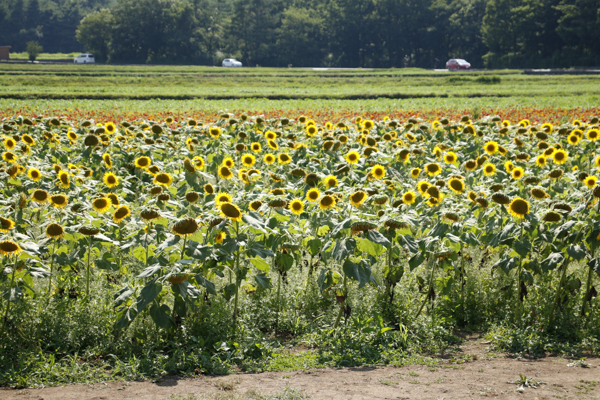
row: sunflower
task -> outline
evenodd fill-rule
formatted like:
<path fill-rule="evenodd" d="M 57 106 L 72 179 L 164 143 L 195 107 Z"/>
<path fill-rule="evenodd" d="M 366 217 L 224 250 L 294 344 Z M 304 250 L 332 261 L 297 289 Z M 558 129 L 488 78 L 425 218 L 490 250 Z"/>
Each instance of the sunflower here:
<path fill-rule="evenodd" d="M 218 127 L 212 127 L 209 129 L 209 133 L 211 137 L 215 138 L 219 138 L 221 134 L 221 129 Z"/>
<path fill-rule="evenodd" d="M 587 177 L 583 181 L 587 188 L 591 189 L 595 187 L 597 184 L 598 179 L 596 176 L 592 175 Z"/>
<path fill-rule="evenodd" d="M 386 173 L 386 168 L 383 166 L 378 164 L 374 166 L 373 166 L 370 173 L 376 179 L 382 179 L 385 177 Z"/>
<path fill-rule="evenodd" d="M 566 163 L 566 162 L 568 158 L 568 153 L 561 149 L 557 150 L 553 153 L 553 159 L 554 163 L 560 165 Z"/>
<path fill-rule="evenodd" d="M 192 159 L 192 163 L 197 170 L 201 170 L 204 168 L 205 164 L 205 162 L 203 158 L 199 156 L 197 156 Z"/>
<path fill-rule="evenodd" d="M 152 221 L 152 220 L 160 218 L 160 214 L 159 213 L 156 209 L 152 208 L 144 208 L 140 213 L 141 218 L 145 220 L 146 221 Z"/>
<path fill-rule="evenodd" d="M 22 251 L 19 245 L 16 243 L 12 241 L 4 241 L 0 242 L 0 254 L 8 257 L 14 255 L 12 254 L 17 255 Z"/>
<path fill-rule="evenodd" d="M 56 240 L 63 238 L 65 233 L 64 229 L 61 225 L 54 223 L 48 225 L 46 229 L 46 233 L 47 237 Z"/>
<path fill-rule="evenodd" d="M 253 142 L 251 145 L 251 150 L 254 152 L 259 152 L 263 149 L 262 148 L 261 144 L 257 142 Z"/>
<path fill-rule="evenodd" d="M 423 171 L 419 168 L 413 168 L 410 173 L 411 177 L 415 179 L 419 176 L 421 171 Z"/>
<path fill-rule="evenodd" d="M 444 156 L 444 162 L 447 164 L 453 164 L 457 161 L 458 157 L 457 154 L 451 151 L 448 151 Z"/>
<path fill-rule="evenodd" d="M 221 203 L 219 206 L 220 212 L 222 216 L 234 221 L 241 222 L 242 220 L 242 213 L 238 207 L 231 203 L 227 202 L 225 203 Z"/>
<path fill-rule="evenodd" d="M 232 199 L 232 198 L 229 194 L 224 192 L 219 192 L 215 197 L 215 202 L 216 206 L 218 206 L 222 203 L 227 203 L 225 202 L 231 203 Z"/>
<path fill-rule="evenodd" d="M 524 169 L 521 167 L 516 167 L 512 170 L 511 174 L 513 179 L 517 180 L 521 179 L 524 175 Z"/>
<path fill-rule="evenodd" d="M 179 236 L 184 236 L 184 237 L 192 235 L 197 231 L 199 227 L 197 223 L 194 218 L 189 217 L 178 221 L 173 226 L 171 232 Z"/>
<path fill-rule="evenodd" d="M 7 233 L 15 227 L 15 223 L 11 220 L 6 218 L 0 217 L 0 232 Z"/>
<path fill-rule="evenodd" d="M 222 244 L 225 238 L 226 238 L 226 234 L 224 232 L 220 231 L 215 237 L 215 242 L 218 244 Z"/>
<path fill-rule="evenodd" d="M 321 197 L 319 201 L 319 205 L 320 209 L 325 211 L 333 208 L 336 204 L 336 199 L 334 196 L 330 195 L 325 195 Z"/>
<path fill-rule="evenodd" d="M 478 164 L 476 160 L 469 160 L 465 162 L 464 166 L 468 171 L 472 171 L 476 169 L 478 165 Z"/>
<path fill-rule="evenodd" d="M 492 176 L 495 174 L 496 170 L 496 166 L 492 163 L 487 162 L 483 167 L 483 171 L 486 176 Z"/>
<path fill-rule="evenodd" d="M 118 206 L 120 203 L 119 199 L 117 195 L 113 193 L 110 193 L 105 196 L 110 200 L 112 205 Z"/>
<path fill-rule="evenodd" d="M 104 184 L 110 188 L 112 188 L 119 185 L 119 178 L 116 176 L 111 172 L 106 172 L 103 178 L 103 180 Z"/>
<path fill-rule="evenodd" d="M 310 125 L 305 129 L 307 137 L 313 137 L 318 131 L 317 127 L 314 125 Z"/>
<path fill-rule="evenodd" d="M 61 208 L 65 207 L 68 203 L 68 198 L 64 195 L 52 195 L 54 196 L 50 196 L 50 201 L 52 205 L 53 206 L 57 208 Z M 35 191 L 34 194 L 35 196 Z"/>
<path fill-rule="evenodd" d="M 252 167 L 255 163 L 255 157 L 251 154 L 246 154 L 242 156 L 241 160 L 243 165 L 247 167 Z"/>
<path fill-rule="evenodd" d="M 488 155 L 492 155 L 498 152 L 499 148 L 498 143 L 494 141 L 489 141 L 484 145 L 484 149 L 485 151 Z"/>
<path fill-rule="evenodd" d="M 402 196 L 402 202 L 409 205 L 414 203 L 416 198 L 416 194 L 412 191 L 406 191 Z"/>
<path fill-rule="evenodd" d="M 284 153 L 280 153 L 278 156 L 278 162 L 281 164 L 288 164 L 292 161 L 290 156 L 288 154 Z"/>
<path fill-rule="evenodd" d="M 542 167 L 546 165 L 547 165 L 547 161 L 546 157 L 542 154 L 541 154 L 537 156 L 535 162 L 537 166 Z"/>
<path fill-rule="evenodd" d="M 351 204 L 355 206 L 356 207 L 360 207 L 365 200 L 368 196 L 367 192 L 361 191 L 357 191 L 352 194 L 349 197 Z"/>
<path fill-rule="evenodd" d="M 600 135 L 600 131 L 597 129 L 590 129 L 587 133 L 587 139 L 590 141 L 595 141 L 599 139 Z"/>
<path fill-rule="evenodd" d="M 263 202 L 259 200 L 255 200 L 255 201 L 250 202 L 249 207 L 252 211 L 257 211 L 263 204 Z"/>
<path fill-rule="evenodd" d="M 431 185 L 426 181 L 419 181 L 416 186 L 418 190 L 421 195 L 425 196 L 427 192 L 427 190 Z"/>
<path fill-rule="evenodd" d="M 2 158 L 7 162 L 12 163 L 16 163 L 18 158 L 17 157 L 15 154 L 9 151 L 2 153 Z"/>
<path fill-rule="evenodd" d="M 568 136 L 567 141 L 572 145 L 577 145 L 580 141 L 581 137 L 574 132 Z"/>
<path fill-rule="evenodd" d="M 107 122 L 104 127 L 106 132 L 110 134 L 112 134 L 116 132 L 116 127 L 114 123 L 110 122 Z"/>
<path fill-rule="evenodd" d="M 16 146 L 16 142 L 13 138 L 7 137 L 4 140 L 4 145 L 8 150 L 12 150 Z"/>
<path fill-rule="evenodd" d="M 267 164 L 269 165 L 274 163 L 275 161 L 275 156 L 271 154 L 267 154 L 263 157 L 263 161 Z"/>
<path fill-rule="evenodd" d="M 173 181 L 171 175 L 167 173 L 158 173 L 154 178 L 153 183 L 166 187 L 170 186 L 171 185 Z"/>
<path fill-rule="evenodd" d="M 510 214 L 517 218 L 521 218 L 525 216 L 525 215 L 529 213 L 529 202 L 519 197 L 513 199 L 508 207 Z"/>
<path fill-rule="evenodd" d="M 297 215 L 301 214 L 303 211 L 305 206 L 303 201 L 299 199 L 295 199 L 290 202 L 288 206 L 290 210 L 293 213 Z"/>
<path fill-rule="evenodd" d="M 61 170 L 58 174 L 58 181 L 57 185 L 62 188 L 66 189 L 70 187 L 70 179 L 69 174 L 67 171 Z"/>
<path fill-rule="evenodd" d="M 48 201 L 49 197 L 49 195 L 47 191 L 39 189 L 36 189 L 32 194 L 32 199 L 37 202 L 40 203 L 44 203 Z"/>
<path fill-rule="evenodd" d="M 319 189 L 313 188 L 306 193 L 306 197 L 308 201 L 313 202 L 317 201 L 319 199 L 320 195 Z"/>
<path fill-rule="evenodd" d="M 221 178 L 226 179 L 231 179 L 234 175 L 230 168 L 224 165 L 221 165 L 218 169 L 218 174 Z"/>
<path fill-rule="evenodd" d="M 110 154 L 106 153 L 102 156 L 102 158 L 107 168 L 112 168 L 112 160 Z"/>
<path fill-rule="evenodd" d="M 439 164 L 435 163 L 428 163 L 430 164 L 426 164 L 424 168 L 425 168 L 426 172 L 431 176 L 435 176 L 441 173 L 442 170 Z"/>
<path fill-rule="evenodd" d="M 277 134 L 275 132 L 268 130 L 266 131 L 265 131 L 264 135 L 267 140 L 275 140 L 277 136 Z"/>
<path fill-rule="evenodd" d="M 144 169 L 148 168 L 151 164 L 151 160 L 149 157 L 145 156 L 141 156 L 135 159 L 135 167 L 142 169 Z"/>
<path fill-rule="evenodd" d="M 458 194 L 462 193 L 465 189 L 465 185 L 463 181 L 461 179 L 453 178 L 448 181 L 448 187 L 454 192 Z"/>
<path fill-rule="evenodd" d="M 324 185 L 329 188 L 336 187 L 338 186 L 338 181 L 336 177 L 332 175 L 326 176 L 323 180 Z"/>
<path fill-rule="evenodd" d="M 37 169 L 35 168 L 31 168 L 28 170 L 28 174 L 29 178 L 36 182 L 40 180 L 42 176 L 41 172 Z"/>
<path fill-rule="evenodd" d="M 230 157 L 226 157 L 222 162 L 221 165 L 223 165 L 231 169 L 232 168 L 236 165 L 235 164 L 234 160 Z"/>
<path fill-rule="evenodd" d="M 539 188 L 532 188 L 530 192 L 530 193 L 535 199 L 542 200 L 542 199 L 550 197 L 543 189 Z"/>
<path fill-rule="evenodd" d="M 346 156 L 346 159 L 349 164 L 355 164 L 359 162 L 360 158 L 360 154 L 356 151 L 353 150 L 353 151 L 348 152 Z"/>

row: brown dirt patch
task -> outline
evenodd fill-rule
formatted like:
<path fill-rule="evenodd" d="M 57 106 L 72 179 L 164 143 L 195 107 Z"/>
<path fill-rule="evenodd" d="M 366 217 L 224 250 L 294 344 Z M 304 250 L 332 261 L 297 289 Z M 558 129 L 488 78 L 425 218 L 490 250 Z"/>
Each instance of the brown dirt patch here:
<path fill-rule="evenodd" d="M 571 359 L 556 357 L 548 357 L 536 359 L 516 359 L 488 352 L 484 339 L 473 337 L 462 346 L 462 357 L 456 359 L 446 356 L 439 368 L 432 368 L 420 365 L 400 367 L 326 369 L 289 372 L 272 372 L 256 374 L 241 374 L 217 377 L 184 378 L 168 377 L 156 382 L 112 382 L 104 384 L 61 386 L 41 389 L 0 389 L 0 399 L 9 400 L 139 399 L 167 399 L 173 395 L 180 395 L 188 398 L 225 399 L 255 399 L 257 392 L 267 395 L 281 393 L 287 387 L 298 389 L 312 399 L 472 399 L 487 397 L 505 399 L 600 399 L 600 358 L 590 358 L 586 359 L 587 369 Z M 538 384 L 538 389 L 513 383 L 519 379 L 520 373 Z"/>

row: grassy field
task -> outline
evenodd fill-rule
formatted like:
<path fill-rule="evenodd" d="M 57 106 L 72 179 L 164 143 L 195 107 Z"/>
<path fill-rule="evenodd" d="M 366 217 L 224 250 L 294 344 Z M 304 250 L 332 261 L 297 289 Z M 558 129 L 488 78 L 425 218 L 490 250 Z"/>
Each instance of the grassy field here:
<path fill-rule="evenodd" d="M 591 97 L 591 101 L 600 94 L 600 83 L 595 76 L 578 75 L 574 76 L 534 76 L 508 71 L 503 74 L 488 75 L 476 72 L 438 73 L 420 70 L 334 71 L 320 71 L 293 69 L 231 69 L 200 67 L 163 67 L 85 66 L 27 65 L 25 69 L 12 65 L 0 65 L 0 97 L 20 99 L 150 99 L 154 98 L 187 100 L 196 98 L 217 99 L 265 98 L 274 100 L 297 99 L 354 99 L 361 100 L 377 98 L 407 99 L 414 98 L 451 98 L 504 97 L 524 99 L 535 99 L 580 96 Z"/>

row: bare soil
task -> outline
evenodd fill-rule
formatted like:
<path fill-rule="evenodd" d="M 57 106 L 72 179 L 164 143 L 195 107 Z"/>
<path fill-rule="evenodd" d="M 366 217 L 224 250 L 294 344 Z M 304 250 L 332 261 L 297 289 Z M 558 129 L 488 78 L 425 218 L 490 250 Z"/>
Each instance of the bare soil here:
<path fill-rule="evenodd" d="M 438 368 L 417 365 L 398 367 L 324 369 L 288 372 L 272 372 L 256 374 L 243 374 L 215 377 L 182 378 L 167 377 L 156 382 L 112 382 L 104 384 L 76 385 L 38 389 L 0 389 L 0 399 L 8 400 L 137 399 L 199 398 L 214 399 L 255 399 L 258 392 L 264 395 L 281 394 L 287 386 L 299 390 L 312 399 L 474 399 L 488 397 L 503 399 L 600 399 L 600 358 L 587 358 L 583 364 L 577 360 L 551 356 L 540 358 L 512 358 L 505 355 L 488 352 L 486 340 L 472 336 L 461 347 L 463 357 L 446 357 Z M 520 374 L 528 379 L 527 383 L 514 383 L 520 379 Z"/>

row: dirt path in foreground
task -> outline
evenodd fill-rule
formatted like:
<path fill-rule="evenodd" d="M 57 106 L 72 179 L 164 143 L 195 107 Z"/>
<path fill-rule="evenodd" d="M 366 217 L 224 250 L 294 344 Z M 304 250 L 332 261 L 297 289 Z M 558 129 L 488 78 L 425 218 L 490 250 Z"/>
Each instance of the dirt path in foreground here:
<path fill-rule="evenodd" d="M 24 390 L 0 389 L 0 400 L 38 400 L 163 399 L 176 395 L 202 399 L 255 399 L 257 392 L 267 395 L 281 393 L 288 387 L 300 390 L 311 399 L 474 399 L 486 397 L 502 399 L 600 399 L 600 358 L 590 358 L 585 361 L 587 368 L 577 361 L 556 357 L 548 357 L 540 359 L 514 359 L 488 354 L 482 340 L 474 338 L 462 345 L 463 353 L 473 355 L 474 360 L 463 364 L 443 362 L 438 369 L 421 366 L 366 368 L 329 369 L 289 372 L 273 372 L 257 374 L 242 374 L 217 377 L 181 378 L 168 377 L 158 382 L 111 382 L 106 384 L 80 385 Z M 521 374 L 530 379 L 529 383 L 538 387 L 534 388 L 514 383 Z"/>

